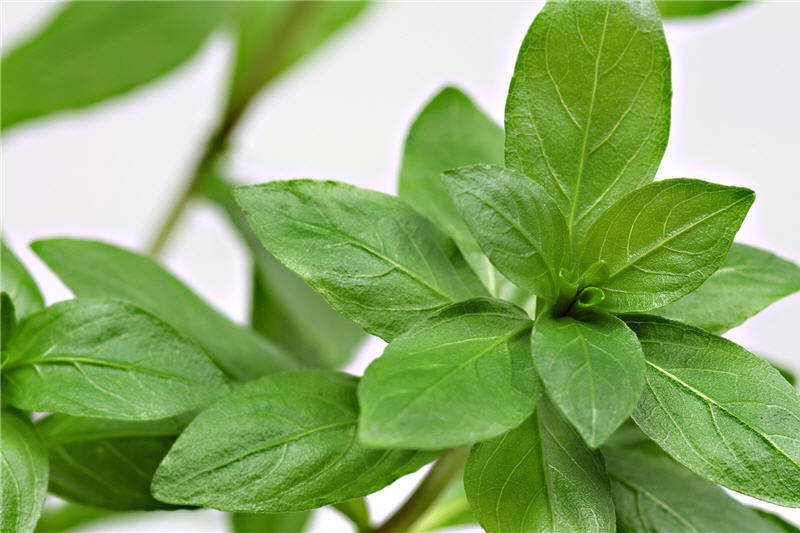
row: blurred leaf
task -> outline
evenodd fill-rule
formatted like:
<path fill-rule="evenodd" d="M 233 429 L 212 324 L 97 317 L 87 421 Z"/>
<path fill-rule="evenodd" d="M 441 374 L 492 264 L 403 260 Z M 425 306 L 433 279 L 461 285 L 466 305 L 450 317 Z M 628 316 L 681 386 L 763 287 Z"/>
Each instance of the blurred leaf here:
<path fill-rule="evenodd" d="M 659 10 L 663 18 L 673 18 L 694 17 L 703 16 L 714 12 L 731 8 L 744 4 L 746 0 L 716 0 L 706 1 L 684 0 L 661 0 L 657 2 Z"/>
<path fill-rule="evenodd" d="M 193 416 L 189 414 L 161 420 L 140 422 L 87 418 L 64 415 L 50 415 L 37 422 L 37 426 L 47 446 L 50 459 L 50 492 L 67 500 L 106 509 L 125 510 L 145 510 L 174 508 L 169 505 L 154 499 L 150 493 L 150 486 L 154 472 L 174 441 Z"/>
<path fill-rule="evenodd" d="M 125 300 L 153 314 L 202 346 L 215 363 L 231 377 L 245 381 L 264 375 L 297 367 L 295 363 L 279 348 L 252 331 L 236 324 L 206 303 L 169 272 L 150 258 L 104 243 L 75 239 L 51 239 L 34 242 L 32 248 L 72 291 L 78 297 L 110 297 Z"/>
<path fill-rule="evenodd" d="M 763 519 L 768 522 L 779 531 L 785 533 L 800 533 L 800 528 L 788 522 L 778 515 L 759 509 L 754 508 L 755 512 Z"/>
<path fill-rule="evenodd" d="M 40 291 L 34 280 L 25 267 L 11 250 L 4 242 L 0 240 L 0 263 L 2 267 L 0 271 L 0 290 L 8 294 L 14 305 L 16 318 L 20 319 L 44 308 L 44 300 Z"/>
<path fill-rule="evenodd" d="M 201 183 L 200 193 L 222 209 L 250 249 L 254 263 L 252 304 L 250 321 L 254 329 L 283 348 L 293 357 L 307 365 L 334 368 L 342 366 L 348 362 L 365 335 L 361 328 L 338 313 L 316 292 L 295 274 L 267 252 L 255 236 L 247 223 L 244 215 L 234 200 L 230 183 L 215 173 L 208 173 Z"/>
<path fill-rule="evenodd" d="M 230 515 L 232 529 L 234 533 L 301 533 L 305 527 L 312 515 L 312 511 L 303 511 L 294 513 L 234 513 Z"/>
<path fill-rule="evenodd" d="M 477 522 L 469 505 L 464 488 L 463 476 L 458 476 L 436 500 L 434 504 L 423 514 L 418 522 L 413 525 L 412 533 L 420 533 L 434 531 L 440 529 L 466 525 L 477 525 Z"/>
<path fill-rule="evenodd" d="M 6 347 L 16 328 L 16 317 L 14 305 L 7 293 L 1 291 L 0 296 L 0 349 L 5 350 Z"/>
<path fill-rule="evenodd" d="M 73 531 L 77 528 L 91 522 L 95 522 L 105 519 L 112 519 L 122 516 L 126 517 L 130 514 L 111 511 L 73 503 L 65 502 L 64 504 L 53 507 L 49 506 L 45 508 L 36 525 L 34 533 L 64 533 L 68 531 Z"/>
<path fill-rule="evenodd" d="M 47 492 L 48 464 L 46 451 L 42 439 L 26 415 L 15 410 L 3 409 L 0 418 L 0 458 L 2 462 L 0 474 L 0 530 L 4 533 L 27 533 L 32 531 L 41 512 Z"/>
<path fill-rule="evenodd" d="M 81 108 L 125 92 L 159 77 L 180 65 L 194 55 L 207 39 L 219 21 L 224 18 L 231 4 L 223 2 L 127 2 L 72 2 L 61 10 L 45 28 L 4 57 L 2 63 L 2 128 L 61 110 Z"/>

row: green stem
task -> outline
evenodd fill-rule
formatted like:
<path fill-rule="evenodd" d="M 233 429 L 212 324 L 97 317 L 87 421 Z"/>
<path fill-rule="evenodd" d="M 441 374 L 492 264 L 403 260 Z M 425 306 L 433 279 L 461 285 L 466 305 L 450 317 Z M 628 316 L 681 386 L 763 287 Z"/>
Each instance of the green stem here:
<path fill-rule="evenodd" d="M 370 529 L 370 523 L 369 512 L 364 498 L 360 498 L 331 505 L 353 523 L 358 533 L 367 533 Z"/>
<path fill-rule="evenodd" d="M 459 474 L 463 468 L 469 453 L 469 447 L 465 447 L 448 450 L 442 454 L 416 489 L 404 504 L 383 524 L 373 529 L 371 533 L 398 533 L 408 531 L 411 527 L 437 499 L 455 476 Z"/>

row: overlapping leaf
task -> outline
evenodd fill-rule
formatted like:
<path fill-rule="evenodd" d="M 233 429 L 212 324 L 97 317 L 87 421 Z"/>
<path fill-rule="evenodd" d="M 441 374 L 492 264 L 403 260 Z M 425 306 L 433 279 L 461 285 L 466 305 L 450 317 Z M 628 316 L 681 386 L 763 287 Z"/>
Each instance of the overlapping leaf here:
<path fill-rule="evenodd" d="M 0 291 L 7 293 L 13 303 L 16 317 L 20 319 L 34 312 L 41 310 L 44 306 L 44 300 L 35 282 L 25 267 L 3 241 L 0 241 L 0 262 L 2 266 L 0 273 Z"/>
<path fill-rule="evenodd" d="M 605 298 L 597 307 L 614 312 L 645 311 L 663 306 L 694 290 L 718 269 L 727 255 L 734 236 L 754 199 L 754 193 L 749 189 L 723 186 L 691 179 L 670 179 L 648 185 L 628 195 L 603 213 L 587 234 L 580 260 L 580 269 L 583 273 L 596 263 L 605 262 L 609 275 L 595 284 L 604 290 Z"/>
<path fill-rule="evenodd" d="M 450 303 L 485 294 L 485 290 L 452 241 L 418 213 L 396 198 L 341 183 L 294 180 L 237 188 L 236 197 L 255 233 L 268 251 L 312 286 L 337 310 L 372 333 L 388 340 L 406 330 L 432 312 Z"/>
<path fill-rule="evenodd" d="M 143 420 L 163 418 L 203 406 L 228 391 L 229 387 L 222 374 L 199 347 L 156 318 L 131 305 L 112 300 L 87 299 L 61 302 L 31 316 L 23 322 L 4 353 L 2 378 L 4 399 L 18 408 L 33 411 L 46 411 L 92 417 Z"/>
<path fill-rule="evenodd" d="M 488 533 L 577 531 L 584 532 L 615 532 L 615 518 L 609 483 L 600 453 L 589 450 L 580 437 L 547 400 L 543 399 L 537 408 L 536 413 L 517 428 L 501 436 L 474 446 L 465 469 L 465 490 L 475 515 L 481 525 Z"/>
<path fill-rule="evenodd" d="M 703 477 L 732 489 L 779 505 L 800 507 L 800 446 L 800 397 L 791 385 L 769 364 L 731 342 L 698 329 L 657 317 L 632 316 L 625 319 L 640 339 L 647 360 L 646 387 L 633 418 L 646 434 L 681 463 Z"/>
<path fill-rule="evenodd" d="M 360 444 L 356 434 L 358 411 L 355 377 L 331 371 L 308 370 L 277 374 L 244 385 L 199 415 L 181 435 L 157 471 L 152 488 L 155 498 L 169 503 L 199 505 L 235 512 L 289 512 L 310 509 L 366 495 L 417 469 L 434 456 L 412 451 L 370 449 Z"/>
<path fill-rule="evenodd" d="M 529 343 L 531 320 L 521 309 L 500 300 L 476 299 L 446 307 L 391 342 L 381 357 L 374 361 L 366 371 L 358 389 L 360 407 L 359 436 L 362 441 L 373 446 L 433 450 L 464 445 L 494 437 L 518 425 L 531 414 L 542 391 L 530 354 Z"/>

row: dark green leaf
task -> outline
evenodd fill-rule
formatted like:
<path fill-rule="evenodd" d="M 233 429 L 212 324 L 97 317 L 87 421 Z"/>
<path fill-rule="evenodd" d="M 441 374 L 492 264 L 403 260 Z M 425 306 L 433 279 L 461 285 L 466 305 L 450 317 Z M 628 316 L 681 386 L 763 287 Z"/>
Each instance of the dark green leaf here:
<path fill-rule="evenodd" d="M 222 209 L 250 249 L 254 260 L 254 281 L 251 314 L 251 324 L 254 329 L 286 350 L 288 354 L 309 366 L 336 367 L 346 364 L 352 357 L 357 346 L 364 339 L 364 331 L 358 326 L 340 315 L 316 292 L 297 276 L 268 253 L 255 236 L 249 226 L 243 213 L 233 198 L 232 186 L 227 180 L 215 173 L 209 173 L 202 181 L 202 194 Z"/>
<path fill-rule="evenodd" d="M 619 533 L 695 533 L 699 532 L 780 533 L 780 529 L 761 517 L 751 508 L 737 502 L 716 485 L 702 479 L 676 463 L 657 447 L 649 446 L 633 446 L 624 448 L 604 447 L 603 452 L 611 482 Z"/>
<path fill-rule="evenodd" d="M 154 496 L 162 501 L 179 504 L 202 505 L 227 511 L 246 512 L 288 512 L 305 510 L 366 495 L 386 486 L 397 478 L 419 468 L 433 456 L 411 451 L 376 450 L 363 447 L 356 438 L 358 410 L 356 395 L 357 378 L 332 371 L 308 370 L 277 374 L 244 385 L 199 415 L 180 436 L 156 473 L 152 488 Z"/>
<path fill-rule="evenodd" d="M 7 293 L 3 292 L 0 295 L 0 350 L 5 350 L 8 344 L 10 339 L 13 335 L 16 328 L 16 315 L 14 305 Z"/>
<path fill-rule="evenodd" d="M 73 239 L 51 239 L 34 242 L 31 247 L 78 297 L 111 297 L 128 301 L 166 322 L 202 346 L 215 363 L 230 376 L 242 380 L 249 380 L 267 374 L 296 367 L 295 363 L 281 350 L 250 330 L 235 324 L 210 306 L 165 269 L 149 258 L 114 246 L 98 242 Z"/>
<path fill-rule="evenodd" d="M 301 533 L 310 519 L 312 514 L 309 510 L 295 513 L 236 513 L 230 515 L 232 529 L 233 533 Z"/>
<path fill-rule="evenodd" d="M 44 300 L 35 282 L 24 266 L 4 242 L 0 241 L 0 261 L 2 268 L 0 275 L 0 290 L 8 294 L 14 305 L 16 316 L 20 319 L 44 308 Z M 4 77 L 8 75 L 4 72 Z"/>
<path fill-rule="evenodd" d="M 604 261 L 608 268 L 608 277 L 597 281 L 597 286 L 603 289 L 606 298 L 596 307 L 613 312 L 645 311 L 663 306 L 689 293 L 700 285 L 719 268 L 729 251 L 733 238 L 754 199 L 754 193 L 750 189 L 723 186 L 691 179 L 670 179 L 650 184 L 625 197 L 602 214 L 587 235 L 580 261 L 580 269 L 584 272 L 597 262 Z"/>
<path fill-rule="evenodd" d="M 558 279 L 561 266 L 565 263 L 568 246 L 568 238 L 566 226 L 557 205 L 539 185 L 518 172 L 500 167 L 480 164 L 448 171 L 443 174 L 443 179 L 455 204 L 483 250 L 498 270 L 516 285 L 548 300 L 555 301 L 558 291 Z"/>
<path fill-rule="evenodd" d="M 743 4 L 746 0 L 661 0 L 657 2 L 660 13 L 665 18 L 675 18 L 704 16 L 717 11 L 724 10 Z"/>
<path fill-rule="evenodd" d="M 722 266 L 707 279 L 700 287 L 668 306 L 655 310 L 654 314 L 681 321 L 720 334 L 738 325 L 776 301 L 800 290 L 800 267 L 773 254 L 750 246 L 734 243 Z"/>
<path fill-rule="evenodd" d="M 525 532 L 614 532 L 615 520 L 609 485 L 600 453 L 588 450 L 580 437 L 547 400 L 543 398 L 534 414 L 519 427 L 501 436 L 474 446 L 466 466 L 464 482 L 467 496 L 478 521 L 488 533 Z"/>
<path fill-rule="evenodd" d="M 28 418 L 22 413 L 9 409 L 3 409 L 0 418 L 0 456 L 2 463 L 0 470 L 0 499 L 2 512 L 0 514 L 0 529 L 5 533 L 27 533 L 32 532 L 42 509 L 47 491 L 48 467 L 47 454 L 40 436 Z"/>
<path fill-rule="evenodd" d="M 203 406 L 230 390 L 224 378 L 200 348 L 154 317 L 135 307 L 118 301 L 86 299 L 61 302 L 31 316 L 21 323 L 6 352 L 2 376 L 4 398 L 11 404 L 23 410 L 57 412 L 82 416 L 136 420 L 163 418 Z"/>
<path fill-rule="evenodd" d="M 667 144 L 671 94 L 670 61 L 658 10 L 650 0 L 608 1 L 602 2 L 549 2 L 537 17 L 522 44 L 509 91 L 506 109 L 506 164 L 525 173 L 542 185 L 558 203 L 567 223 L 574 249 L 600 214 L 627 193 L 652 180 Z"/>
<path fill-rule="evenodd" d="M 73 2 L 68 4 L 42 31 L 4 57 L 2 63 L 2 127 L 62 110 L 84 107 L 125 92 L 161 76 L 191 58 L 206 40 L 228 8 L 225 2 L 206 2 L 196 5 L 183 2 L 164 1 L 160 2 Z"/>
<path fill-rule="evenodd" d="M 327 181 L 293 180 L 237 188 L 235 195 L 255 233 L 268 251 L 313 287 L 337 310 L 372 333 L 388 340 L 403 332 L 432 312 L 450 303 L 485 294 L 484 289 L 451 240 L 415 211 L 394 197 L 341 183 Z"/>
<path fill-rule="evenodd" d="M 769 364 L 731 342 L 699 329 L 657 317 L 631 316 L 625 320 L 636 333 L 642 344 L 647 362 L 646 387 L 633 418 L 646 434 L 681 463 L 703 477 L 732 489 L 779 505 L 800 507 L 800 450 L 797 437 L 800 433 L 800 397 L 791 385 Z"/>
<path fill-rule="evenodd" d="M 229 96 L 227 116 L 237 115 L 257 91 L 292 64 L 318 47 L 335 32 L 356 17 L 366 7 L 366 2 L 357 1 L 339 2 L 315 1 L 297 2 L 235 2 L 234 23 L 237 36 L 236 61 Z"/>
<path fill-rule="evenodd" d="M 431 220 L 443 231 L 452 237 L 492 295 L 497 296 L 497 273 L 488 261 L 452 201 L 440 176 L 443 171 L 454 168 L 477 163 L 503 164 L 503 131 L 470 100 L 467 95 L 455 88 L 445 88 L 430 101 L 415 120 L 406 139 L 398 187 L 398 196 Z"/>
<path fill-rule="evenodd" d="M 800 533 L 800 528 L 788 522 L 781 517 L 775 514 L 764 511 L 760 509 L 754 508 L 753 510 L 763 519 L 770 523 L 775 528 L 777 532 L 786 533 Z"/>
<path fill-rule="evenodd" d="M 530 319 L 524 311 L 501 300 L 477 299 L 448 306 L 393 340 L 382 355 L 368 367 L 358 389 L 360 407 L 359 438 L 370 446 L 435 450 L 470 444 L 496 436 L 518 425 L 531 414 L 542 391 L 530 354 Z"/>
<path fill-rule="evenodd" d="M 192 418 L 186 415 L 174 418 L 141 422 L 76 417 L 65 415 L 51 415 L 39 421 L 37 426 L 47 446 L 50 459 L 50 492 L 69 501 L 78 502 L 100 508 L 123 510 L 146 510 L 172 508 L 154 499 L 150 493 L 150 484 L 156 469 L 176 438 Z"/>
<path fill-rule="evenodd" d="M 618 318 L 603 313 L 587 312 L 580 314 L 578 319 L 570 317 L 554 318 L 547 313 L 536 319 L 532 341 L 533 358 L 548 395 L 577 429 L 589 446 L 593 448 L 603 443 L 630 415 L 636 406 L 644 386 L 645 363 L 641 347 L 634 333 Z"/>

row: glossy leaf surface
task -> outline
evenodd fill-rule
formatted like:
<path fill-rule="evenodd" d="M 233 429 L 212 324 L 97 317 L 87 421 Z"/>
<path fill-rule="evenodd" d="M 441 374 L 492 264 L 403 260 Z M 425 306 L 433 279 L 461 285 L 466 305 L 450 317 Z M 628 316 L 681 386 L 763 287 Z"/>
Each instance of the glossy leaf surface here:
<path fill-rule="evenodd" d="M 135 420 L 162 418 L 204 406 L 230 389 L 223 375 L 199 347 L 153 316 L 131 305 L 112 300 L 86 299 L 61 302 L 31 316 L 22 323 L 7 349 L 2 374 L 4 398 L 11 404 L 23 410 L 57 412 L 81 416 Z"/>
<path fill-rule="evenodd" d="M 525 173 L 543 186 L 558 203 L 569 228 L 573 250 L 600 214 L 627 193 L 652 180 L 665 149 L 669 130 L 671 88 L 669 56 L 658 11 L 653 2 L 608 0 L 604 2 L 548 2 L 537 17 L 522 44 L 509 91 L 506 107 L 506 164 Z"/>
<path fill-rule="evenodd" d="M 266 341 L 254 332 L 235 324 L 199 297 L 169 272 L 151 259 L 130 251 L 104 243 L 74 239 L 50 239 L 34 242 L 32 248 L 72 291 L 78 298 L 110 297 L 128 301 L 161 319 L 202 346 L 215 363 L 228 375 L 240 380 L 249 380 L 266 374 L 297 367 L 295 363 L 279 348 Z"/>
<path fill-rule="evenodd" d="M 548 395 L 577 429 L 589 446 L 596 447 L 603 443 L 614 430 L 628 418 L 638 402 L 644 384 L 645 364 L 641 346 L 634 333 L 619 318 L 601 313 L 582 313 L 579 319 L 571 317 L 554 318 L 547 313 L 536 319 L 532 341 L 533 358 Z"/>
<path fill-rule="evenodd" d="M 153 484 L 153 494 L 159 500 L 177 504 L 200 505 L 227 511 L 275 513 L 306 510 L 366 495 L 417 469 L 432 459 L 433 455 L 410 451 L 395 451 L 366 448 L 357 441 L 356 430 L 358 411 L 356 392 L 357 378 L 341 373 L 318 370 L 307 370 L 266 377 L 242 386 L 199 415 L 181 435 L 157 471 Z"/>
<path fill-rule="evenodd" d="M 319 292 L 333 307 L 369 332 L 388 340 L 403 332 L 432 312 L 450 303 L 485 294 L 485 290 L 452 241 L 415 211 L 399 200 L 387 195 L 336 182 L 303 180 L 294 180 L 237 188 L 235 195 L 254 231 L 267 250 Z"/>
<path fill-rule="evenodd" d="M 465 490 L 475 515 L 481 525 L 488 533 L 581 531 L 586 532 L 615 532 L 615 518 L 609 483 L 600 453 L 589 450 L 580 437 L 546 399 L 539 402 L 536 413 L 517 428 L 501 436 L 474 446 L 465 469 Z"/>
<path fill-rule="evenodd" d="M 682 464 L 703 477 L 732 489 L 779 505 L 800 507 L 800 486 L 796 482 L 800 477 L 800 395 L 771 365 L 733 343 L 699 329 L 656 317 L 632 316 L 625 319 L 640 339 L 647 360 L 646 387 L 633 418 L 643 431 Z"/>
<path fill-rule="evenodd" d="M 447 171 L 442 175 L 453 201 L 483 250 L 498 270 L 516 285 L 548 300 L 555 301 L 558 291 L 558 279 L 561 266 L 565 264 L 568 247 L 568 238 L 566 226 L 556 204 L 541 187 L 521 173 L 500 167 L 480 164 Z"/>
<path fill-rule="evenodd" d="M 774 302 L 800 290 L 800 268 L 795 264 L 766 251 L 734 242 L 722 266 L 716 271 L 696 290 L 667 306 L 653 311 L 657 315 L 687 323 L 719 334 L 739 325 Z"/>
<path fill-rule="evenodd" d="M 531 414 L 542 391 L 530 354 L 530 318 L 519 308 L 499 300 L 475 299 L 446 307 L 391 342 L 382 355 L 370 365 L 359 384 L 358 395 L 360 405 L 359 438 L 370 446 L 434 450 L 459 446 L 488 439 L 517 426 Z"/>
<path fill-rule="evenodd" d="M 585 238 L 579 269 L 584 272 L 599 261 L 605 262 L 610 274 L 596 284 L 605 294 L 605 299 L 596 307 L 613 312 L 645 311 L 663 306 L 689 293 L 700 285 L 719 268 L 729 251 L 733 238 L 754 199 L 754 192 L 748 189 L 723 186 L 697 180 L 671 179 L 650 184 L 628 195 L 602 214 Z"/>

